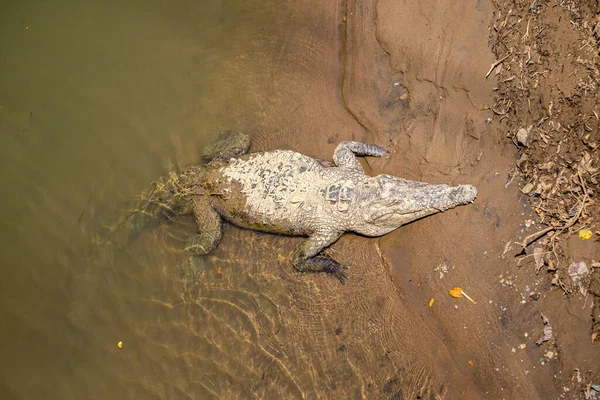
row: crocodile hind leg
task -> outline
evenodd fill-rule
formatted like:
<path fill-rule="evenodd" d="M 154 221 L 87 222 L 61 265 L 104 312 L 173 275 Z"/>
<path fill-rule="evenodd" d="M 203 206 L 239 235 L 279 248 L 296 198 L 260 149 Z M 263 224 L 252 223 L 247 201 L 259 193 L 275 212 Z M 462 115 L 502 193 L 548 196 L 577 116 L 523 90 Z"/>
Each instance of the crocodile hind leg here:
<path fill-rule="evenodd" d="M 185 250 L 186 254 L 191 256 L 206 255 L 216 248 L 221 238 L 222 232 L 222 225 L 221 218 L 217 212 L 211 207 L 208 196 L 200 196 L 194 200 L 193 207 L 193 211 L 199 231 L 199 233 L 190 239 L 188 246 Z"/>
<path fill-rule="evenodd" d="M 331 258 L 326 256 L 318 255 L 321 250 L 335 242 L 341 236 L 341 232 L 330 231 L 332 232 L 318 232 L 312 235 L 299 246 L 294 253 L 293 258 L 293 264 L 296 270 L 303 272 L 326 272 L 331 274 L 338 279 L 343 284 L 347 276 L 343 270 L 349 267 L 344 266 Z"/>
<path fill-rule="evenodd" d="M 244 133 L 227 130 L 220 134 L 216 141 L 205 148 L 201 156 L 203 162 L 218 161 L 216 160 L 227 161 L 230 159 L 237 157 L 248 152 L 250 144 L 250 137 Z"/>
<path fill-rule="evenodd" d="M 386 154 L 386 150 L 378 146 L 352 141 L 344 141 L 339 144 L 334 152 L 333 159 L 335 163 L 338 167 L 342 167 L 351 168 L 363 172 L 363 169 L 360 163 L 356 158 L 356 156 L 375 156 L 380 157 Z"/>

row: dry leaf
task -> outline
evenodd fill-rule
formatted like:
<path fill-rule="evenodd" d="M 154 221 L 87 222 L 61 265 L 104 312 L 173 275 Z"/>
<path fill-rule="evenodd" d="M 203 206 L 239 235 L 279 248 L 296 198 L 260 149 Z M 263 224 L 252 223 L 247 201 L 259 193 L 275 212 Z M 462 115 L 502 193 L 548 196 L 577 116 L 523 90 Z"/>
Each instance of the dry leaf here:
<path fill-rule="evenodd" d="M 455 287 L 449 291 L 449 294 L 453 297 L 457 298 L 462 297 L 464 296 L 474 304 L 478 304 L 469 296 L 459 287 Z"/>
<path fill-rule="evenodd" d="M 533 183 L 527 183 L 522 189 L 521 187 L 521 192 L 525 194 L 528 194 L 534 187 Z"/>
<path fill-rule="evenodd" d="M 549 170 L 554 166 L 554 162 L 552 161 L 548 161 L 548 162 L 538 165 L 537 168 L 541 170 Z"/>
<path fill-rule="evenodd" d="M 535 247 L 533 251 L 534 258 L 536 266 L 535 273 L 538 274 L 540 270 L 544 265 L 543 250 L 541 247 Z"/>
<path fill-rule="evenodd" d="M 598 173 L 598 168 L 593 168 L 592 166 L 593 160 L 588 152 L 585 152 L 579 164 L 578 169 L 587 172 L 591 175 L 594 175 L 597 171 Z"/>
<path fill-rule="evenodd" d="M 548 318 L 543 315 L 542 316 L 544 326 L 543 335 L 537 342 L 536 340 L 536 345 L 539 346 L 543 343 L 552 339 L 553 338 L 552 327 L 549 322 Z"/>
<path fill-rule="evenodd" d="M 581 294 L 584 295 L 587 293 L 587 288 L 589 285 L 589 278 L 590 272 L 585 262 L 581 261 L 571 263 L 568 268 L 568 274 L 572 281 L 575 287 L 579 288 Z"/>
<path fill-rule="evenodd" d="M 524 129 L 525 128 L 521 128 L 517 131 L 516 138 L 517 136 L 517 141 L 524 146 L 527 147 L 528 143 L 528 137 L 529 133 L 528 130 Z"/>

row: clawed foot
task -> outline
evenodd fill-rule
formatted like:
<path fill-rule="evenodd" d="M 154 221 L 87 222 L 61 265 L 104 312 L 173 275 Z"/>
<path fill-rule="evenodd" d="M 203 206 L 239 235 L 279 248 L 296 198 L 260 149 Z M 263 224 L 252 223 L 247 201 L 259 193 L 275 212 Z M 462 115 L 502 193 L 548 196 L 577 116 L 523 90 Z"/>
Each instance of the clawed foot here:
<path fill-rule="evenodd" d="M 331 259 L 335 265 L 331 264 L 331 266 L 324 269 L 324 272 L 331 274 L 341 282 L 341 284 L 345 284 L 345 279 L 347 279 L 348 275 L 343 271 L 350 268 L 349 267 L 336 262 L 336 261 Z"/>
<path fill-rule="evenodd" d="M 343 285 L 348 276 L 344 271 L 350 267 L 348 267 L 339 263 L 333 259 L 329 257 L 317 256 L 306 260 L 299 265 L 295 265 L 296 269 L 302 272 L 324 272 L 328 273 L 332 275 L 337 278 Z"/>

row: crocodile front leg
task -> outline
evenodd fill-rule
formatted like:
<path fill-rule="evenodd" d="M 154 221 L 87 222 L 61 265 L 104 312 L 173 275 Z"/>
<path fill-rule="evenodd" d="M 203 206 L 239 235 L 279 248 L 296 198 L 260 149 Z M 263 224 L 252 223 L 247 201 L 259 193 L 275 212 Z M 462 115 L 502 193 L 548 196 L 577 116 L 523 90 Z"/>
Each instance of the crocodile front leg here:
<path fill-rule="evenodd" d="M 188 246 L 185 250 L 186 254 L 195 256 L 208 254 L 217 246 L 221 238 L 222 232 L 222 223 L 219 214 L 214 210 L 210 204 L 208 197 L 204 196 L 200 196 L 194 200 L 193 208 L 193 212 L 200 232 L 190 240 Z"/>
<path fill-rule="evenodd" d="M 248 152 L 250 144 L 250 137 L 244 133 L 227 130 L 219 135 L 218 139 L 213 143 L 209 144 L 202 153 L 201 159 L 203 162 L 218 161 L 216 160 L 227 161 L 231 158 L 237 157 Z"/>
<path fill-rule="evenodd" d="M 349 267 L 344 266 L 331 258 L 326 256 L 316 256 L 325 248 L 332 244 L 341 236 L 342 232 L 332 231 L 316 232 L 302 243 L 295 251 L 293 257 L 293 262 L 294 268 L 301 272 L 327 272 L 338 278 L 342 284 L 347 277 L 343 270 Z"/>
<path fill-rule="evenodd" d="M 386 150 L 378 146 L 352 141 L 342 141 L 337 147 L 333 156 L 333 160 L 338 167 L 342 167 L 351 168 L 363 172 L 363 169 L 360 163 L 356 158 L 356 156 L 375 156 L 380 157 L 386 154 Z"/>

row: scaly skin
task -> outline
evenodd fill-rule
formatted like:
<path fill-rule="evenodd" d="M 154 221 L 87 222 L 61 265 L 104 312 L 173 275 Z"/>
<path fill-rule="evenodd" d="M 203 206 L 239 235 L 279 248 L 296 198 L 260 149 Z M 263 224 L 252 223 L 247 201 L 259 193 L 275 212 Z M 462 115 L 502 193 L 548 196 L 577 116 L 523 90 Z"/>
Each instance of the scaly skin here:
<path fill-rule="evenodd" d="M 356 156 L 383 156 L 386 152 L 381 147 L 356 142 L 340 142 L 334 154 L 335 167 L 327 167 L 315 159 L 293 151 L 279 150 L 241 155 L 245 149 L 225 151 L 227 155 L 240 155 L 227 161 L 218 156 L 204 167 L 192 167 L 180 174 L 176 191 L 187 190 L 186 200 L 191 200 L 199 231 L 185 251 L 192 255 L 205 255 L 216 247 L 221 237 L 221 218 L 241 227 L 266 232 L 309 237 L 295 250 L 293 264 L 298 271 L 325 272 L 331 273 L 343 283 L 347 276 L 344 271 L 346 267 L 319 252 L 333 243 L 345 232 L 350 231 L 369 236 L 381 236 L 411 221 L 473 201 L 477 192 L 473 185 L 452 186 L 411 181 L 388 175 L 370 177 L 365 174 Z"/>

